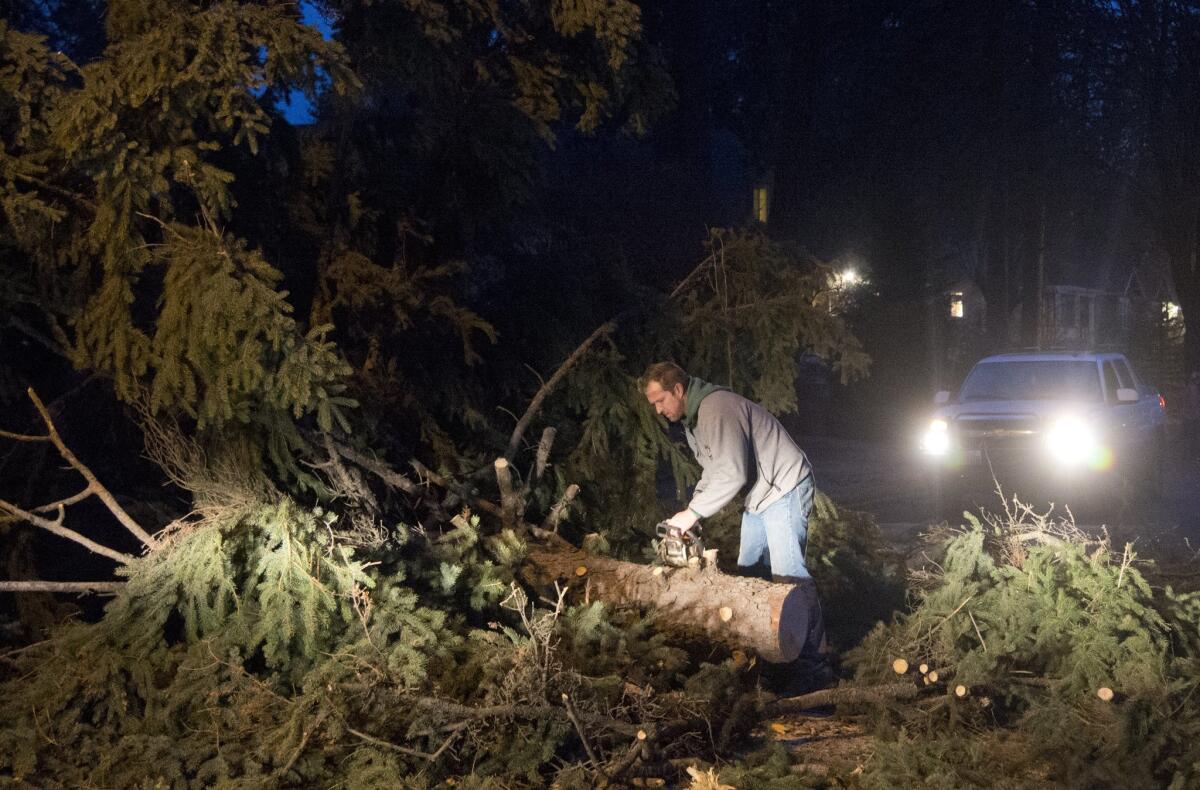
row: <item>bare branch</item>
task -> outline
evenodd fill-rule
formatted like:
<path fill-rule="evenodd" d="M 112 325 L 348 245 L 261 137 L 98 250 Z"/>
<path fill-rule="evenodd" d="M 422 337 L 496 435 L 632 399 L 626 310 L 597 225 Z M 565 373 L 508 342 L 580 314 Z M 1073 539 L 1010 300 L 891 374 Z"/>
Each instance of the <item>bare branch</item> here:
<path fill-rule="evenodd" d="M 0 438 L 17 441 L 30 442 L 35 442 L 50 441 L 50 436 L 37 436 L 18 434 L 0 430 Z"/>
<path fill-rule="evenodd" d="M 54 444 L 63 458 L 88 482 L 88 486 L 124 527 L 149 549 L 157 548 L 158 542 L 137 523 L 119 504 L 112 495 L 99 481 L 89 468 L 80 461 L 63 442 L 46 408 L 33 389 L 29 388 L 27 392 L 47 427 L 50 441 Z"/>
<path fill-rule="evenodd" d="M 605 323 L 599 327 L 575 349 L 550 378 L 537 392 L 517 424 L 511 436 L 504 456 L 511 461 L 519 446 L 524 434 L 533 418 L 540 409 L 543 402 L 549 394 L 596 341 L 615 330 L 618 323 L 614 320 Z"/>
<path fill-rule="evenodd" d="M 410 462 L 418 474 L 435 484 L 447 490 L 457 493 L 474 506 L 495 516 L 504 518 L 503 509 L 490 501 L 474 497 L 465 487 L 456 485 L 451 481 L 430 469 L 415 459 Z"/>
<path fill-rule="evenodd" d="M 405 493 L 415 496 L 420 494 L 420 487 L 406 476 L 392 469 L 380 460 L 370 457 L 359 451 L 339 443 L 332 443 L 339 455 L 377 476 L 386 484 L 399 489 Z"/>
<path fill-rule="evenodd" d="M 910 683 L 896 683 L 869 687 L 852 687 L 844 686 L 819 690 L 795 697 L 777 699 L 769 705 L 768 710 L 773 715 L 798 712 L 828 705 L 876 703 L 883 701 L 912 699 L 918 696 L 921 690 L 917 685 Z"/>
<path fill-rule="evenodd" d="M 587 736 L 584 728 L 578 716 L 569 694 L 563 692 L 561 696 L 567 715 L 574 726 L 589 759 L 594 764 L 598 767 L 602 766 L 595 753 Z"/>
<path fill-rule="evenodd" d="M 0 581 L 0 592 L 62 592 L 110 594 L 117 592 L 126 583 L 113 581 L 83 582 L 66 582 L 35 580 L 17 580 L 13 581 Z"/>
<path fill-rule="evenodd" d="M 432 761 L 435 757 L 435 755 L 407 748 L 379 738 L 372 736 L 349 727 L 345 729 L 351 734 L 366 742 L 398 752 L 403 754 L 421 758 Z"/>
<path fill-rule="evenodd" d="M 81 501 L 94 493 L 90 486 L 72 496 L 44 505 L 33 508 L 32 512 L 37 513 L 51 512 L 77 503 Z"/>
<path fill-rule="evenodd" d="M 117 551 L 101 544 L 97 543 L 74 531 L 62 526 L 64 512 L 60 507 L 58 518 L 52 521 L 24 510 L 3 500 L 0 500 L 0 510 L 9 513 L 17 518 L 54 534 L 82 545 L 93 552 L 109 558 L 121 564 L 127 564 L 133 561 L 134 557 Z"/>
<path fill-rule="evenodd" d="M 556 428 L 553 426 L 547 426 L 543 431 L 537 450 L 533 480 L 540 480 L 546 469 L 549 457 L 556 435 Z"/>

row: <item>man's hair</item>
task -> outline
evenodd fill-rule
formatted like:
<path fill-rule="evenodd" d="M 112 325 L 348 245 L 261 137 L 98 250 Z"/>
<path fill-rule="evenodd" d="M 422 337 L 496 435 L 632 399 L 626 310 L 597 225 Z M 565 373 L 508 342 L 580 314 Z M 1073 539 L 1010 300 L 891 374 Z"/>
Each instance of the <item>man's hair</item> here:
<path fill-rule="evenodd" d="M 646 370 L 642 377 L 643 387 L 648 386 L 650 382 L 656 382 L 665 390 L 672 390 L 677 383 L 683 385 L 686 391 L 688 380 L 688 374 L 677 364 L 667 361 L 652 363 Z"/>

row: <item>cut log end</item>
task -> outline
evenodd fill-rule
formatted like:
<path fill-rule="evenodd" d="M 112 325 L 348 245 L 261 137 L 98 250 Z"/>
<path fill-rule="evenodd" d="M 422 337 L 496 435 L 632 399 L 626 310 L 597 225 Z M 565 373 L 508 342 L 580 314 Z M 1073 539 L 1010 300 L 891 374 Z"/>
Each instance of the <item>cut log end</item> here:
<path fill-rule="evenodd" d="M 909 666 L 908 662 L 902 658 L 897 658 L 892 663 L 892 668 L 895 673 L 899 675 L 902 675 L 908 672 Z"/>
<path fill-rule="evenodd" d="M 722 622 L 729 622 L 733 616 L 733 612 L 732 608 L 728 607 L 721 607 L 719 610 L 719 615 Z"/>
<path fill-rule="evenodd" d="M 575 568 L 575 575 L 578 577 L 582 577 L 584 576 L 589 572 L 586 566 L 581 565 Z"/>
<path fill-rule="evenodd" d="M 1097 691 L 1097 697 L 1104 702 L 1111 702 L 1115 696 L 1113 690 L 1108 687 L 1100 687 Z"/>
<path fill-rule="evenodd" d="M 964 698 L 969 694 L 967 687 L 964 685 L 960 684 L 955 687 L 955 695 L 960 698 Z"/>
<path fill-rule="evenodd" d="M 929 671 L 929 666 L 925 663 L 921 663 L 918 668 L 921 674 L 927 674 Z"/>
<path fill-rule="evenodd" d="M 928 672 L 927 677 L 930 683 L 935 683 L 939 680 L 939 675 L 936 670 Z"/>

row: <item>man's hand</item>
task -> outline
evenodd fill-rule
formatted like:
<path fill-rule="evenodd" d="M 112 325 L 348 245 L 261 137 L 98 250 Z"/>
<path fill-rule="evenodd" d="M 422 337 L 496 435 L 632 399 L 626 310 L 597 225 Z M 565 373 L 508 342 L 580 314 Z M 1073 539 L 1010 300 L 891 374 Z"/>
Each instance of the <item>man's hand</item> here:
<path fill-rule="evenodd" d="M 671 527 L 679 529 L 683 532 L 686 532 L 696 525 L 699 519 L 696 514 L 689 509 L 686 509 L 675 514 L 667 520 L 667 524 Z"/>

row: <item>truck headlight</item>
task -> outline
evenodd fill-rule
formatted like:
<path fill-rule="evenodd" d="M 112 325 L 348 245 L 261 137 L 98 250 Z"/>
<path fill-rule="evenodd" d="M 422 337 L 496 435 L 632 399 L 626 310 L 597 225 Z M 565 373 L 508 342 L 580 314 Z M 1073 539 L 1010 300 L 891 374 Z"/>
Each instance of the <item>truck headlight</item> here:
<path fill-rule="evenodd" d="M 1074 417 L 1065 417 L 1054 422 L 1046 435 L 1047 449 L 1052 457 L 1061 462 L 1074 465 L 1089 463 L 1096 455 L 1099 448 L 1099 442 L 1095 430 L 1084 421 Z"/>
<path fill-rule="evenodd" d="M 925 453 L 936 456 L 943 456 L 950 450 L 950 440 L 948 424 L 944 419 L 933 419 L 930 423 L 921 440 L 921 448 Z"/>

